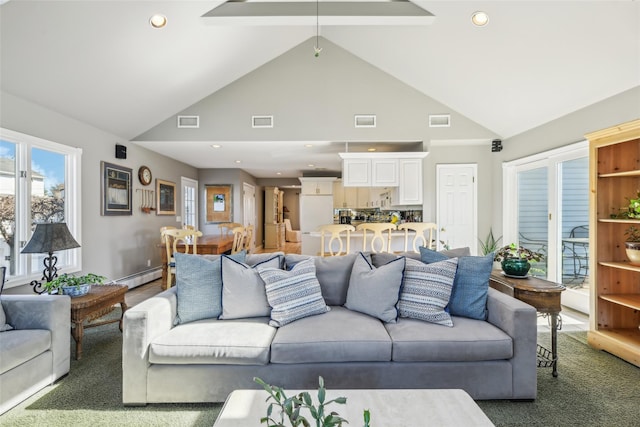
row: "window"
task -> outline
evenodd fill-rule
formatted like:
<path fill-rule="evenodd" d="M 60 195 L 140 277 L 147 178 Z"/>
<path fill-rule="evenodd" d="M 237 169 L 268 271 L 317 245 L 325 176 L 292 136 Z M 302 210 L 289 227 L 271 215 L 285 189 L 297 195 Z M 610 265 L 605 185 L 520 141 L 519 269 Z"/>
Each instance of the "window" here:
<path fill-rule="evenodd" d="M 28 242 L 37 223 L 48 222 L 66 222 L 72 235 L 80 242 L 80 193 L 79 178 L 81 150 L 42 139 L 0 128 L 0 266 L 7 266 L 7 288 L 35 280 L 40 280 L 44 269 L 43 260 L 47 254 L 20 254 L 20 250 Z M 59 270 L 68 272 L 81 270 L 80 248 L 56 253 L 58 260 L 56 266 Z"/>

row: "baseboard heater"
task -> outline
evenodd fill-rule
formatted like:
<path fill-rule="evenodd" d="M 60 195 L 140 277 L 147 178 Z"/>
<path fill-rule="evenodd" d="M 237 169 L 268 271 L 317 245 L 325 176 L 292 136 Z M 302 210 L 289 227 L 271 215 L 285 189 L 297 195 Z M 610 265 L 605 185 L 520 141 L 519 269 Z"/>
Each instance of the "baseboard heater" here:
<path fill-rule="evenodd" d="M 116 280 L 109 282 L 112 283 L 123 284 L 127 285 L 130 290 L 136 287 L 150 282 L 158 279 L 162 277 L 162 270 L 161 266 L 156 268 L 150 269 L 139 272 Z"/>

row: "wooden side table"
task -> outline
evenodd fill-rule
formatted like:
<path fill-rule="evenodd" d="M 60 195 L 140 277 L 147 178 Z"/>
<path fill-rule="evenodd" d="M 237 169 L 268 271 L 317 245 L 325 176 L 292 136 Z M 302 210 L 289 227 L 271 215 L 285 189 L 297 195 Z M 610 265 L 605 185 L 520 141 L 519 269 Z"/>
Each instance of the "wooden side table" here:
<path fill-rule="evenodd" d="M 536 308 L 536 310 L 544 316 L 550 316 L 551 340 L 551 360 L 540 360 L 546 359 L 545 354 L 540 354 L 540 349 L 544 353 L 546 349 L 539 347 L 539 353 L 538 366 L 551 366 L 553 369 L 552 373 L 554 377 L 558 377 L 557 366 L 557 340 L 558 320 L 561 309 L 561 292 L 566 289 L 563 285 L 543 279 L 530 276 L 521 279 L 504 276 L 500 270 L 494 270 L 491 275 L 490 280 L 490 287 L 514 297 Z"/>
<path fill-rule="evenodd" d="M 71 332 L 76 344 L 76 360 L 80 360 L 82 356 L 82 342 L 85 328 L 100 326 L 111 323 L 119 322 L 119 328 L 122 333 L 122 323 L 123 315 L 127 308 L 125 301 L 125 294 L 128 289 L 127 285 L 92 285 L 91 289 L 88 294 L 80 297 L 71 298 L 71 318 L 72 328 Z M 111 312 L 114 308 L 113 306 L 119 303 L 122 310 L 121 318 L 117 319 L 105 320 L 85 325 L 84 321 L 91 321 L 99 318 Z"/>

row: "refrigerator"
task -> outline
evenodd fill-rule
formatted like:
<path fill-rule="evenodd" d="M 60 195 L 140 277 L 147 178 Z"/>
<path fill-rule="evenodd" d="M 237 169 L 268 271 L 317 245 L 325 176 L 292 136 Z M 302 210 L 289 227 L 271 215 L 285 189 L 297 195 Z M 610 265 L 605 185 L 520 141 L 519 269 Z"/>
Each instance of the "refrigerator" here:
<path fill-rule="evenodd" d="M 317 231 L 318 226 L 322 225 L 333 224 L 333 195 L 312 195 L 302 194 L 299 199 L 300 201 L 300 225 L 302 241 L 301 244 L 301 253 L 305 255 L 317 255 L 320 251 L 320 236 L 311 236 L 311 232 Z"/>

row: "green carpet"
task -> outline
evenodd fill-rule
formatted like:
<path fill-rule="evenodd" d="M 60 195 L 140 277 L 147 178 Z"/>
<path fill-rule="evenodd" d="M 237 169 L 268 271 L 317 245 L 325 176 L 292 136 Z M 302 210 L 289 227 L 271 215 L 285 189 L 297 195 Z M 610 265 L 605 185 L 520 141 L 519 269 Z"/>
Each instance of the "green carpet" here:
<path fill-rule="evenodd" d="M 212 426 L 222 404 L 151 404 L 144 407 L 124 407 L 121 402 L 121 352 L 122 338 L 116 324 L 112 324 L 85 330 L 83 360 L 72 360 L 70 374 L 56 384 L 38 393 L 0 417 L 0 426 L 10 426 Z M 479 401 L 480 406 L 496 426 L 640 426 L 640 369 L 609 354 L 591 349 L 586 343 L 586 332 L 566 333 L 560 332 L 559 337 L 559 377 L 553 379 L 550 368 L 538 368 L 538 397 L 535 402 Z M 539 335 L 540 343 L 548 343 L 548 333 Z M 393 427 L 376 425 L 374 412 L 372 417 L 373 427 Z M 74 340 L 69 340 L 74 356 Z"/>

